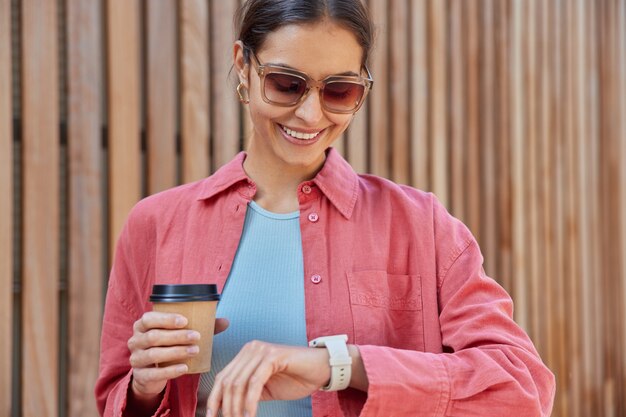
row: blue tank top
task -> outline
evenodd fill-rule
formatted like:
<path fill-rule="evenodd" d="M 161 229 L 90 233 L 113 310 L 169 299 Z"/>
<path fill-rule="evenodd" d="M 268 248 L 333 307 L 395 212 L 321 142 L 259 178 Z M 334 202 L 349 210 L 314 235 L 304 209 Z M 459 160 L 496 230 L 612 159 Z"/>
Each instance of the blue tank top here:
<path fill-rule="evenodd" d="M 247 342 L 253 340 L 297 346 L 307 346 L 305 317 L 303 256 L 298 212 L 279 214 L 267 211 L 254 202 L 249 202 L 242 235 L 232 267 L 217 308 L 217 317 L 226 317 L 230 323 L 229 328 L 214 337 L 211 371 L 201 375 L 196 416 L 202 417 L 206 416 L 206 402 L 216 376 L 234 357 Z M 300 400 L 288 401 L 263 401 L 259 403 L 258 417 L 312 417 L 311 399 L 308 397 Z"/>

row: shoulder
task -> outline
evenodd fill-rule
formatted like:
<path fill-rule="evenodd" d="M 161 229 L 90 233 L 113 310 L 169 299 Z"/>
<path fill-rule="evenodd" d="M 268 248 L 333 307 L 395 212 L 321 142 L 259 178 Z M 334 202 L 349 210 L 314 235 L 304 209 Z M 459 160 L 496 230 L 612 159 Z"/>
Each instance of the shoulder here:
<path fill-rule="evenodd" d="M 385 178 L 369 174 L 359 174 L 359 198 L 363 200 L 366 204 L 393 205 L 397 208 L 404 207 L 409 210 L 417 210 L 424 214 L 431 213 L 435 210 L 446 210 L 433 193 L 421 190 L 408 185 L 399 184 Z"/>
<path fill-rule="evenodd" d="M 199 203 L 198 196 L 201 190 L 203 182 L 207 180 L 205 179 L 191 183 L 185 184 L 153 194 L 142 199 L 133 207 L 127 217 L 124 232 L 136 239 L 151 239 L 148 237 L 154 235 L 163 226 L 169 227 L 185 223 L 187 217 L 192 210 L 194 205 Z"/>
<path fill-rule="evenodd" d="M 171 188 L 146 197 L 139 201 L 133 208 L 131 212 L 131 217 L 161 216 L 166 215 L 173 211 L 184 210 L 197 201 L 203 184 L 207 179 L 201 180 Z"/>
<path fill-rule="evenodd" d="M 392 225 L 401 226 L 403 231 L 412 231 L 414 237 L 431 241 L 442 258 L 455 258 L 476 240 L 467 226 L 460 220 L 453 216 L 435 194 L 414 188 L 410 186 L 395 183 L 387 179 L 373 175 L 359 175 L 360 190 L 359 195 L 361 214 L 365 216 L 373 216 L 385 223 Z"/>

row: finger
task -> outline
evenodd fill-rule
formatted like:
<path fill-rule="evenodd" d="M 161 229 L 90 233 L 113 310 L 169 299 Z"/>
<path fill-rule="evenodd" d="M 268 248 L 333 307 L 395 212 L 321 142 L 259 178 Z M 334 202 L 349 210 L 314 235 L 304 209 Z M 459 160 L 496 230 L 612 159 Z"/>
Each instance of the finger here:
<path fill-rule="evenodd" d="M 217 416 L 222 404 L 222 391 L 223 391 L 221 383 L 218 383 L 218 380 L 216 376 L 214 384 L 208 399 L 206 407 L 207 411 L 207 417 L 215 417 Z"/>
<path fill-rule="evenodd" d="M 217 318 L 215 323 L 215 327 L 214 334 L 217 334 L 222 332 L 228 328 L 229 327 L 229 323 L 228 319 L 224 318 Z"/>
<path fill-rule="evenodd" d="M 222 413 L 225 417 L 231 415 L 232 405 L 231 397 L 232 381 L 240 366 L 244 349 L 242 349 L 224 369 L 216 375 L 214 385 L 207 402 L 207 410 L 211 410 L 214 417 L 220 408 L 222 409 Z M 246 361 L 249 359 L 244 359 L 242 360 Z"/>
<path fill-rule="evenodd" d="M 256 403 L 251 408 L 248 403 L 251 397 L 250 390 L 253 386 L 260 384 L 262 390 L 272 373 L 270 372 L 259 373 L 259 369 L 267 369 L 267 366 L 264 366 L 265 361 L 263 356 L 257 355 L 251 358 L 242 358 L 240 364 L 244 366 L 235 372 L 237 376 L 233 384 L 230 393 L 230 406 L 235 416 L 252 416 L 256 415 Z M 259 394 L 256 397 L 256 402 L 258 402 L 261 395 L 259 390 Z M 249 414 L 243 414 L 246 410 Z M 255 403 L 255 400 L 250 401 Z"/>
<path fill-rule="evenodd" d="M 241 351 L 231 363 L 226 371 L 228 372 L 226 377 L 223 398 L 223 408 L 230 409 L 234 416 L 241 416 L 246 409 L 245 404 L 251 378 L 262 363 L 271 363 L 274 356 L 275 347 L 271 344 L 258 341 L 253 341 L 246 344 Z M 263 387 L 272 374 L 270 371 L 264 379 L 258 382 Z M 270 365 L 270 369 L 274 369 Z"/>
<path fill-rule="evenodd" d="M 201 339 L 201 335 L 198 331 L 184 329 L 176 330 L 151 329 L 144 333 L 139 333 L 132 336 L 128 342 L 128 347 L 131 352 L 140 349 L 147 349 L 151 347 L 165 346 L 188 345 L 196 342 Z"/>
<path fill-rule="evenodd" d="M 186 317 L 182 315 L 173 313 L 167 313 L 151 311 L 144 313 L 140 319 L 135 322 L 133 327 L 134 331 L 142 333 L 154 328 L 169 329 L 180 329 L 185 327 L 188 323 L 188 321 Z"/>
<path fill-rule="evenodd" d="M 243 353 L 238 359 L 230 373 L 232 377 L 228 379 L 227 384 L 224 390 L 223 408 L 230 411 L 232 416 L 241 417 L 245 409 L 245 402 L 246 394 L 249 388 L 250 377 L 261 363 L 264 357 L 256 352 L 242 352 Z"/>
<path fill-rule="evenodd" d="M 275 371 L 275 367 L 271 360 L 263 360 L 254 370 L 248 379 L 248 384 L 245 397 L 242 401 L 245 409 L 250 417 L 256 416 L 258 405 L 260 400 L 266 383 L 272 376 Z"/>
<path fill-rule="evenodd" d="M 146 368 L 157 364 L 169 362 L 179 362 L 197 355 L 199 351 L 199 345 L 189 345 L 187 346 L 159 347 L 155 347 L 143 350 L 137 350 L 132 353 L 129 360 L 132 367 L 136 369 L 139 368 Z"/>

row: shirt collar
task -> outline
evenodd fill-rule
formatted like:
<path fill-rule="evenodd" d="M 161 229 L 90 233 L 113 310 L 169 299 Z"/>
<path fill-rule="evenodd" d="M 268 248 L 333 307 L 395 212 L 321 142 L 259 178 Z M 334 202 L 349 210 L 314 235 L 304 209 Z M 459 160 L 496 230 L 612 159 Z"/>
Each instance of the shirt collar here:
<path fill-rule="evenodd" d="M 358 191 L 358 177 L 352 168 L 334 148 L 329 148 L 324 166 L 312 181 L 314 182 L 343 216 L 348 219 L 351 217 L 357 199 Z"/>
<path fill-rule="evenodd" d="M 329 148 L 324 165 L 312 181 L 331 202 L 345 218 L 350 218 L 357 200 L 358 188 L 358 177 L 352 168 L 335 149 Z M 240 152 L 235 158 L 219 169 L 212 175 L 204 180 L 198 195 L 198 200 L 208 199 L 241 182 L 246 182 L 253 185 L 253 181 L 248 177 L 243 168 L 243 163 L 246 156 L 246 152 Z"/>
<path fill-rule="evenodd" d="M 243 163 L 246 156 L 246 152 L 240 152 L 229 162 L 221 167 L 212 175 L 201 182 L 203 182 L 198 195 L 198 200 L 209 199 L 236 184 L 243 181 L 253 184 L 252 180 L 248 177 L 243 168 Z"/>

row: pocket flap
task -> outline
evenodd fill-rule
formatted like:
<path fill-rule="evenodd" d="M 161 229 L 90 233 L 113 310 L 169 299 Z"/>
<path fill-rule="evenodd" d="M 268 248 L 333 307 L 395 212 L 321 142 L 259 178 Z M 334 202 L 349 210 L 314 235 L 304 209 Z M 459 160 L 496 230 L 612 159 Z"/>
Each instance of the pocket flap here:
<path fill-rule="evenodd" d="M 347 275 L 350 293 L 350 301 L 352 305 L 359 305 L 383 308 L 391 310 L 406 310 L 413 311 L 422 309 L 421 294 L 421 281 L 419 275 L 401 275 L 389 274 L 385 271 L 379 271 L 371 270 L 369 271 L 348 272 Z"/>

